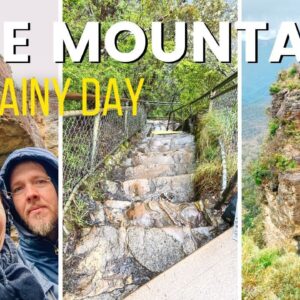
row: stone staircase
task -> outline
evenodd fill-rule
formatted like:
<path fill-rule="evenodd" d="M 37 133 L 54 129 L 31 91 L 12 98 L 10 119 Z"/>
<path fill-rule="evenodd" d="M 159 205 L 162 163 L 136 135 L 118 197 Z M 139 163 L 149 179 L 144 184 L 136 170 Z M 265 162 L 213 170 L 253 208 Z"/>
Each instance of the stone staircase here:
<path fill-rule="evenodd" d="M 167 132 L 162 122 L 153 122 L 148 125 L 150 134 L 144 137 L 141 141 L 124 161 L 112 171 L 110 177 L 99 182 L 105 197 L 103 203 L 94 202 L 93 213 L 94 226 L 84 230 L 74 252 L 74 256 L 77 260 L 72 271 L 73 282 L 69 283 L 64 299 L 99 299 L 104 300 L 123 299 L 139 287 L 192 253 L 217 235 L 219 230 L 218 226 L 213 226 L 199 205 L 194 201 L 193 178 L 193 171 L 195 167 L 195 144 L 193 135 L 181 132 Z"/>

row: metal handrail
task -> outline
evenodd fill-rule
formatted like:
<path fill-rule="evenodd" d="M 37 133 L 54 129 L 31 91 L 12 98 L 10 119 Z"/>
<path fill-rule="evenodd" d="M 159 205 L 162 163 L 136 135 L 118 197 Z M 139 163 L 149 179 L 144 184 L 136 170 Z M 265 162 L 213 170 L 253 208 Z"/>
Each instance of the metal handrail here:
<path fill-rule="evenodd" d="M 230 82 L 234 79 L 237 78 L 238 72 L 235 72 L 218 84 L 210 90 L 194 100 L 179 107 L 169 112 L 168 116 L 168 120 L 167 129 L 169 129 L 169 127 L 171 119 L 172 114 L 173 114 L 178 111 L 183 109 L 184 108 L 196 103 L 203 99 L 204 99 L 210 96 L 210 98 L 211 100 L 236 88 L 237 87 L 237 83 L 232 86 L 221 92 L 216 95 L 214 95 L 214 92 L 219 89 L 226 85 L 226 84 Z"/>

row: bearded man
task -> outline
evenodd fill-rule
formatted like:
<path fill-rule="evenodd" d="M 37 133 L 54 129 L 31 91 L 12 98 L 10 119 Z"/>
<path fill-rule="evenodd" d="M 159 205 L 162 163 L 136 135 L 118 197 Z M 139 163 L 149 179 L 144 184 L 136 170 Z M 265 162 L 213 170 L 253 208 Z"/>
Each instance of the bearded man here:
<path fill-rule="evenodd" d="M 48 151 L 40 148 L 29 147 L 21 149 L 15 151 L 9 155 L 2 167 L 0 175 L 4 180 L 8 194 L 11 198 L 9 202 L 11 213 L 13 217 L 13 221 L 19 233 L 20 238 L 19 243 L 20 249 L 26 260 L 33 264 L 42 274 L 46 278 L 57 286 L 58 282 L 58 253 L 57 249 L 58 245 L 58 162 L 56 157 Z"/>

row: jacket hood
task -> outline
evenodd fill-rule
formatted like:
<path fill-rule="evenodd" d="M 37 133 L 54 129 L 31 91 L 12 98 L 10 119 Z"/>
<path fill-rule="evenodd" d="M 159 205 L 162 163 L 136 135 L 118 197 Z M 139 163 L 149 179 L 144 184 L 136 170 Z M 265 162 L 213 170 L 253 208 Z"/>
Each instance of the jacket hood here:
<path fill-rule="evenodd" d="M 3 179 L 7 189 L 7 191 L 10 191 L 10 177 L 13 170 L 17 165 L 23 162 L 30 161 L 36 162 L 42 165 L 45 169 L 48 175 L 51 179 L 57 191 L 58 183 L 58 161 L 56 157 L 52 153 L 45 149 L 33 147 L 28 147 L 16 150 L 9 155 L 3 165 L 1 170 L 0 175 Z"/>

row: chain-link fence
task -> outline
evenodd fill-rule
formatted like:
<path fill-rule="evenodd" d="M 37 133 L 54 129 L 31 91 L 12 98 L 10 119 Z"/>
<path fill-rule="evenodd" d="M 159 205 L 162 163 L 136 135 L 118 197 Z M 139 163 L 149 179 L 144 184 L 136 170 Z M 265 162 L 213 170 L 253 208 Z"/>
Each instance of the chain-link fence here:
<path fill-rule="evenodd" d="M 137 115 L 133 116 L 131 112 L 132 107 L 128 106 L 122 108 L 123 112 L 123 116 L 118 116 L 116 111 L 110 111 L 105 117 L 100 114 L 93 117 L 89 116 L 83 116 L 81 111 L 71 111 L 66 113 L 63 120 L 63 171 L 64 193 L 64 199 L 68 199 L 74 189 L 85 176 L 91 172 L 103 161 L 106 156 L 112 152 L 127 139 L 140 130 L 146 122 L 146 114 L 145 105 L 139 104 Z"/>

